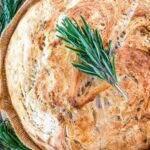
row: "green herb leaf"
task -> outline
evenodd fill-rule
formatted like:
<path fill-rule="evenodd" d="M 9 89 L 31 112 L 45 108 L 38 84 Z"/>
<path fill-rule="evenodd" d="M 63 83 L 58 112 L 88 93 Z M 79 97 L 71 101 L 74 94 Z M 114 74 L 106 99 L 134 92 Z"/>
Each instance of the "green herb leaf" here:
<path fill-rule="evenodd" d="M 114 54 L 110 56 L 109 54 L 111 46 L 111 41 L 108 42 L 108 46 L 109 47 L 105 48 L 104 47 L 103 41 L 97 29 L 91 29 L 87 22 L 85 21 L 84 17 L 81 16 L 82 24 L 80 27 L 79 25 L 75 19 L 73 19 L 73 21 L 66 17 L 63 20 L 61 25 L 56 24 L 56 30 L 61 34 L 57 36 L 62 40 L 69 44 L 66 47 L 71 50 L 75 51 L 80 61 L 78 62 L 73 62 L 73 65 L 81 71 L 88 74 L 96 76 L 114 86 L 119 90 L 126 99 L 128 99 L 126 94 L 125 91 L 121 90 L 121 89 L 118 83 L 116 74 L 115 65 L 115 58 Z"/>
<path fill-rule="evenodd" d="M 19 140 L 14 131 L 10 125 L 9 121 L 7 120 L 6 120 L 1 123 L 0 124 L 0 140 L 3 145 L 8 148 L 11 148 L 13 150 L 29 150 L 29 148 L 27 148 L 27 147 L 23 145 L 23 143 Z"/>
<path fill-rule="evenodd" d="M 23 1 L 24 0 L 0 0 L 1 4 L 0 9 L 0 35 L 3 30 L 11 20 L 17 11 L 19 7 Z"/>

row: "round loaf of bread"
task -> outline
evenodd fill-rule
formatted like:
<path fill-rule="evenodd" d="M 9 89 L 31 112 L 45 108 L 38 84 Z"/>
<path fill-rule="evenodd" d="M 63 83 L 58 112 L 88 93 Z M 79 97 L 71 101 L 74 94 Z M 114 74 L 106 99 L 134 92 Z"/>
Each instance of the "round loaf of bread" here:
<path fill-rule="evenodd" d="M 36 144 L 46 150 L 141 150 L 147 149 L 150 145 L 150 8 L 150 4 L 149 0 L 141 0 L 137 1 L 133 0 L 46 0 L 40 0 L 32 5 L 22 17 L 17 26 L 10 40 L 7 50 L 5 61 L 5 65 L 7 85 L 12 105 L 16 112 L 25 131 Z M 80 15 L 82 15 L 92 28 L 97 28 L 103 39 L 106 47 L 110 38 L 114 47 L 118 40 L 120 45 L 116 52 L 116 70 L 120 85 L 124 88 L 130 98 L 126 101 L 114 87 L 108 85 L 96 77 L 82 73 L 72 66 L 72 61 L 77 59 L 76 54 L 65 47 L 65 43 L 57 38 L 56 24 L 61 24 L 63 17 L 75 18 L 79 23 L 81 22 Z"/>

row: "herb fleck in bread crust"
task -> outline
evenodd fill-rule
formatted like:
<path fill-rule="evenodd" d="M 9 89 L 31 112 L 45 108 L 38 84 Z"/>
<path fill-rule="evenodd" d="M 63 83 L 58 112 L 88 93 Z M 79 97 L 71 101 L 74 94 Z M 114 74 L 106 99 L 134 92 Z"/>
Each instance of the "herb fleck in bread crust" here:
<path fill-rule="evenodd" d="M 150 3 L 146 0 L 139 1 L 133 15 L 129 20 L 128 24 L 122 29 L 123 24 L 118 24 L 118 22 L 130 7 L 133 1 L 124 1 L 118 0 L 114 1 L 106 0 L 65 0 L 41 0 L 32 6 L 22 18 L 11 38 L 8 48 L 7 55 L 5 61 L 7 81 L 12 104 L 18 115 L 25 130 L 35 143 L 47 149 L 72 150 L 80 149 L 93 150 L 105 149 L 108 150 L 133 150 L 146 149 L 150 144 L 150 53 L 150 32 L 149 28 L 150 24 Z M 77 58 L 74 52 L 66 50 L 64 43 L 56 37 L 55 25 L 60 23 L 64 16 L 73 17 L 80 22 L 80 15 L 84 16 L 88 23 L 93 27 L 98 29 L 102 36 L 106 45 L 110 37 L 114 43 L 121 31 L 126 34 L 122 42 L 122 46 L 118 49 L 116 56 L 116 69 L 120 84 L 127 92 L 130 99 L 126 102 L 114 87 L 109 87 L 98 94 L 94 95 L 94 89 L 98 88 L 103 82 L 98 79 L 80 72 L 72 66 L 71 62 Z M 80 102 L 88 95 L 92 95 L 93 99 L 89 103 L 85 103 L 82 107 L 75 107 L 75 102 Z"/>

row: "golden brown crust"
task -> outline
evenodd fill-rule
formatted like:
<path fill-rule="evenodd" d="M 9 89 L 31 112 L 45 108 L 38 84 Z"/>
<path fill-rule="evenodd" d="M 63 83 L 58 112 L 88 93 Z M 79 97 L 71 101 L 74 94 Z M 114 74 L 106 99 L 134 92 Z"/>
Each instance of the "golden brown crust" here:
<path fill-rule="evenodd" d="M 35 143 L 47 149 L 66 149 L 70 150 L 83 149 L 91 150 L 94 149 L 123 150 L 121 149 L 129 150 L 146 149 L 150 144 L 150 105 L 149 98 L 150 82 L 149 78 L 150 74 L 150 56 L 149 51 L 150 47 L 149 38 L 150 38 L 149 31 L 150 20 L 149 19 L 150 11 L 147 9 L 150 5 L 147 0 L 136 2 L 137 6 L 133 15 L 126 23 L 125 27 L 121 26 L 120 31 L 114 27 L 120 27 L 118 22 L 130 7 L 133 1 L 123 1 L 119 0 L 113 1 L 106 0 L 102 1 L 96 0 L 87 0 L 67 1 L 59 0 L 55 1 L 51 0 L 43 0 L 33 5 L 22 18 L 10 40 L 7 51 L 6 64 L 6 75 L 8 88 L 12 104 L 18 115 L 25 130 Z M 107 42 L 110 37 L 115 40 L 120 32 L 124 31 L 126 35 L 121 46 L 117 52 L 116 65 L 117 73 L 121 86 L 128 92 L 129 99 L 126 103 L 115 88 L 104 83 L 104 87 L 99 79 L 84 74 L 73 68 L 71 62 L 77 59 L 75 53 L 67 50 L 63 42 L 57 39 L 55 28 L 56 23 L 60 23 L 61 19 L 66 15 L 78 20 L 81 13 L 92 27 L 97 27 L 103 36 L 106 46 Z M 74 105 L 78 106 L 78 109 L 74 108 Z"/>

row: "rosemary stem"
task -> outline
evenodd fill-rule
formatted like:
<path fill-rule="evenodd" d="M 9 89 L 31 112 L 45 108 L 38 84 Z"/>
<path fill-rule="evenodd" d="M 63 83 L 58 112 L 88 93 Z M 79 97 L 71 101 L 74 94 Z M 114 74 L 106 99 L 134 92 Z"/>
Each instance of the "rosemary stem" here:
<path fill-rule="evenodd" d="M 115 84 L 115 86 L 121 94 L 122 94 L 126 101 L 127 99 L 128 101 L 128 96 L 126 92 L 122 89 L 118 83 L 117 81 Z"/>

